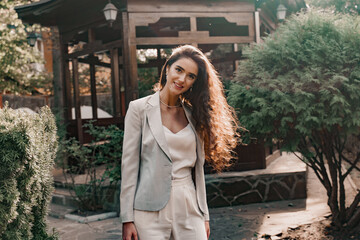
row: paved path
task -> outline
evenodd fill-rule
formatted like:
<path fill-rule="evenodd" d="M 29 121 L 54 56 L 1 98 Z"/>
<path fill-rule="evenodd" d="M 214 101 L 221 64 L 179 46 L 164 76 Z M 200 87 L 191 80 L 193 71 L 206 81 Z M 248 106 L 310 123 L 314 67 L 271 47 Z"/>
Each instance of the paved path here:
<path fill-rule="evenodd" d="M 309 223 L 320 220 L 330 213 L 327 203 L 327 199 L 325 191 L 313 172 L 309 168 L 307 190 L 308 197 L 305 199 L 244 205 L 240 206 L 210 209 L 211 240 L 252 240 L 260 238 L 264 233 L 274 235 L 290 227 L 295 227 L 299 225 Z M 114 218 L 87 224 L 82 224 L 67 220 L 48 217 L 49 226 L 56 228 L 60 235 L 60 239 L 65 240 L 86 240 L 121 239 L 121 225 L 118 218 Z M 348 193 L 352 196 L 351 188 Z"/>

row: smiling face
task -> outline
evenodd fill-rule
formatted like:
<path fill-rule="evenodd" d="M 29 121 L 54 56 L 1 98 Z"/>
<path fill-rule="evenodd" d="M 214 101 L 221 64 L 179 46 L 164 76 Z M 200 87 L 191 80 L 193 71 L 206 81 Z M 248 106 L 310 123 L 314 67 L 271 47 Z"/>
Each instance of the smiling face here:
<path fill-rule="evenodd" d="M 171 65 L 170 67 L 168 66 L 166 70 L 167 74 L 167 80 L 165 85 L 164 90 L 166 89 L 169 93 L 173 95 L 178 96 L 186 92 L 193 85 L 197 78 L 198 71 L 198 67 L 196 62 L 190 58 L 182 57 Z"/>

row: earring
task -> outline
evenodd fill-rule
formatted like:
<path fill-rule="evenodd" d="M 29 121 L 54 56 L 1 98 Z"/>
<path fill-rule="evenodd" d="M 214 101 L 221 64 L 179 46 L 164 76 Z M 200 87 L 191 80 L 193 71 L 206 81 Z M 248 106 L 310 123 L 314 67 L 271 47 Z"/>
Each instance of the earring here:
<path fill-rule="evenodd" d="M 193 88 L 193 87 L 191 87 L 190 90 L 191 93 Z"/>

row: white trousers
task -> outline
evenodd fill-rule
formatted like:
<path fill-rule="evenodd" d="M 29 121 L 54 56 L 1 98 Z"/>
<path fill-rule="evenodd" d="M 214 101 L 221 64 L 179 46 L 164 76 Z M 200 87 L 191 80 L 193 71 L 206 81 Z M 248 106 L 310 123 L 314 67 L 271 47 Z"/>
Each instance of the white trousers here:
<path fill-rule="evenodd" d="M 140 240 L 207 240 L 205 225 L 205 220 L 199 209 L 196 198 L 195 186 L 190 175 L 189 177 L 182 179 L 178 179 L 172 180 L 172 187 L 169 201 L 165 207 L 159 211 L 148 211 L 134 210 L 134 221 L 138 234 Z"/>

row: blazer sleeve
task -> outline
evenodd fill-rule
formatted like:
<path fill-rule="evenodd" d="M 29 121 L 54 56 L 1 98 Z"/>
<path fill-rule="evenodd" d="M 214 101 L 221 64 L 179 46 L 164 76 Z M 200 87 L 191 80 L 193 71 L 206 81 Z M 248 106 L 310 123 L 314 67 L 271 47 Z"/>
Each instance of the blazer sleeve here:
<path fill-rule="evenodd" d="M 122 222 L 134 222 L 134 213 L 133 215 L 135 193 L 137 185 L 140 160 L 141 131 L 141 120 L 139 111 L 134 103 L 135 102 L 130 102 L 128 110 L 126 114 L 125 119 L 123 145 L 122 161 L 121 166 L 121 182 L 120 205 L 120 214 Z"/>

